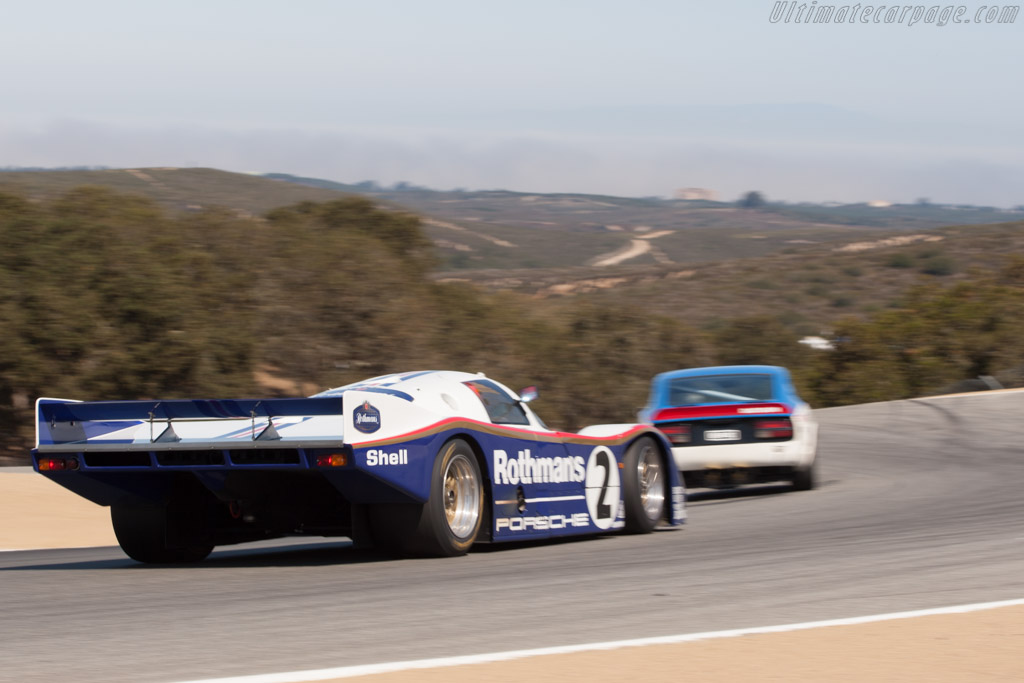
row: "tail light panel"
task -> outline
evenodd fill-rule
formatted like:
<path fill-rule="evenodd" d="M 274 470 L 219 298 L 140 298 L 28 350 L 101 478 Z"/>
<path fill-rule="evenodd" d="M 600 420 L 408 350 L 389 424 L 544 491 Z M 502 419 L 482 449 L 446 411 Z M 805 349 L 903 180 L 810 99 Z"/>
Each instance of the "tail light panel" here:
<path fill-rule="evenodd" d="M 772 418 L 770 419 L 759 419 L 755 421 L 754 428 L 754 436 L 758 439 L 785 439 L 792 438 L 793 434 L 793 427 L 790 418 Z"/>
<path fill-rule="evenodd" d="M 316 457 L 316 467 L 343 467 L 348 465 L 348 457 L 346 453 L 331 453 L 329 454 L 321 454 Z"/>
<path fill-rule="evenodd" d="M 51 457 L 47 458 L 38 458 L 38 468 L 40 472 L 55 471 L 78 470 L 80 466 L 77 457 Z"/>
<path fill-rule="evenodd" d="M 669 440 L 674 445 L 682 445 L 691 443 L 692 437 L 691 426 L 687 424 L 664 424 L 657 427 Z"/>

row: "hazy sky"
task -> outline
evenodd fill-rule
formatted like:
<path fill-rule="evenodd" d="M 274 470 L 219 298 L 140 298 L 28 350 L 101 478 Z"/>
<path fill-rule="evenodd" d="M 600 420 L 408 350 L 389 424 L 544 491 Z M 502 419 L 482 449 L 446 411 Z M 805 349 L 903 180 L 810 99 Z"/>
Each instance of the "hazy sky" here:
<path fill-rule="evenodd" d="M 387 184 L 402 180 L 442 189 L 458 187 L 667 196 L 680 187 L 707 187 L 730 199 L 751 188 L 784 200 L 916 200 L 1013 206 L 1024 203 L 1024 12 L 1012 23 L 977 23 L 993 5 L 966 2 L 958 18 L 943 27 L 908 8 L 901 23 L 885 23 L 902 5 L 888 5 L 878 24 L 863 10 L 881 5 L 831 4 L 860 12 L 854 21 L 819 23 L 771 22 L 776 0 L 491 2 L 469 1 L 177 0 L 173 3 L 41 1 L 6 5 L 0 25 L 0 166 L 207 166 L 237 171 L 286 172 L 349 182 L 371 179 Z"/>

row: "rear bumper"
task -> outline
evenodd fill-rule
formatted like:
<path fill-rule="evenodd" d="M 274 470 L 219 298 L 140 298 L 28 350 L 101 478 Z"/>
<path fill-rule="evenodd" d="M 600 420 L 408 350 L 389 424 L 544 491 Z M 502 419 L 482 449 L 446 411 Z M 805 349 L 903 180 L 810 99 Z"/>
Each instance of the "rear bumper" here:
<path fill-rule="evenodd" d="M 672 452 L 678 469 L 683 472 L 711 469 L 765 467 L 802 467 L 810 464 L 814 456 L 812 448 L 802 440 L 795 439 L 783 442 L 726 444 L 685 447 L 673 447 Z"/>

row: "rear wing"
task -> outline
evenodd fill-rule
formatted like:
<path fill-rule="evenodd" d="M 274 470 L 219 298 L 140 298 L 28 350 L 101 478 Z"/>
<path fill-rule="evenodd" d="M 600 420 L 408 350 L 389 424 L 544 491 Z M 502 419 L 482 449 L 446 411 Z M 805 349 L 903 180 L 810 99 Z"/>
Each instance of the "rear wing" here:
<path fill-rule="evenodd" d="M 39 398 L 36 404 L 36 447 L 39 452 L 73 452 L 135 450 L 148 451 L 202 448 L 242 448 L 281 447 L 304 448 L 342 444 L 344 436 L 343 400 L 341 396 L 271 399 L 194 399 L 80 402 L 63 399 Z"/>

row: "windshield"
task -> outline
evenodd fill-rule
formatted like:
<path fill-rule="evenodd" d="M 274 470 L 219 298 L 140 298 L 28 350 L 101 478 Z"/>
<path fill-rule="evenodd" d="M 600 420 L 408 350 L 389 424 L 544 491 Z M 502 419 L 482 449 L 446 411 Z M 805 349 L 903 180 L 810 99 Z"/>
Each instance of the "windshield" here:
<path fill-rule="evenodd" d="M 505 392 L 495 383 L 485 379 L 464 382 L 477 396 L 483 404 L 492 423 L 499 424 L 529 425 L 529 420 L 520 402 Z"/>
<path fill-rule="evenodd" d="M 708 403 L 768 401 L 773 399 L 771 376 L 766 374 L 728 374 L 677 378 L 670 381 L 667 404 L 674 406 L 682 406 Z"/>

